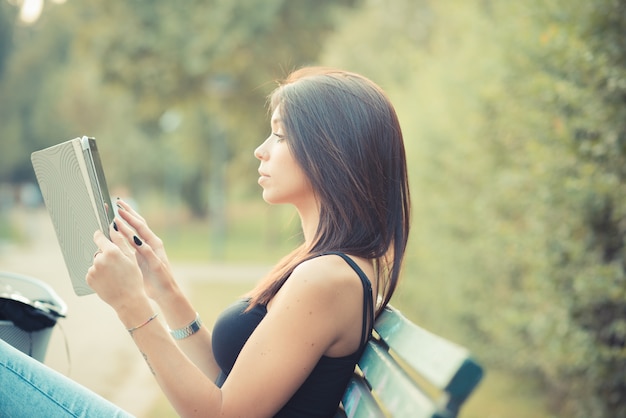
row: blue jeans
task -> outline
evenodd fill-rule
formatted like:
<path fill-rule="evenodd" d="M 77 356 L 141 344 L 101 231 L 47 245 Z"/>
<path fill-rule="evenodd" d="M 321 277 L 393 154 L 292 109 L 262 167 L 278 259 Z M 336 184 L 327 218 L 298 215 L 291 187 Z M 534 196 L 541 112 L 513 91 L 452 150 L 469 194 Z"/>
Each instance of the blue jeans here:
<path fill-rule="evenodd" d="M 16 349 L 0 339 L 0 416 L 4 418 L 26 418 L 87 417 L 92 418 L 133 417 L 125 412 L 100 396 Z"/>

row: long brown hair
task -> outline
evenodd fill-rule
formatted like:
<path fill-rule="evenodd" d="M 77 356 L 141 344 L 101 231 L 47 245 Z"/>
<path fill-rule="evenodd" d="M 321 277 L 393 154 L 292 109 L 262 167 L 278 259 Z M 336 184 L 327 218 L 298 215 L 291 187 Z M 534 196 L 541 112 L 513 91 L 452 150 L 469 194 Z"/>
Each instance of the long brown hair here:
<path fill-rule="evenodd" d="M 282 259 L 266 277 L 250 293 L 251 305 L 268 303 L 280 289 L 298 264 L 328 251 L 338 251 L 375 261 L 377 287 L 380 300 L 378 312 L 388 303 L 397 285 L 409 232 L 410 202 L 405 153 L 401 129 L 394 109 L 386 94 L 369 79 L 354 73 L 322 67 L 307 67 L 292 73 L 271 93 L 269 103 L 272 111 L 279 105 L 288 146 L 309 180 L 320 203 L 320 220 L 316 234 L 310 245 L 304 244 Z"/>

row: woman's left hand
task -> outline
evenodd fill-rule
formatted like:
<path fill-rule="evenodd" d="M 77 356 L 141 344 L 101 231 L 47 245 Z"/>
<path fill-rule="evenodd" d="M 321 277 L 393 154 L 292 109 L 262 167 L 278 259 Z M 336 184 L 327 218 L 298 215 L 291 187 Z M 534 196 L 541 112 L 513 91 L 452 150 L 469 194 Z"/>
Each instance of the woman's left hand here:
<path fill-rule="evenodd" d="M 138 265 L 143 275 L 145 291 L 150 298 L 158 302 L 169 297 L 177 286 L 162 240 L 154 233 L 142 216 L 123 200 L 118 199 L 117 204 L 119 209 L 118 213 L 122 220 L 116 223 L 120 233 L 126 238 L 129 244 L 134 247 Z"/>

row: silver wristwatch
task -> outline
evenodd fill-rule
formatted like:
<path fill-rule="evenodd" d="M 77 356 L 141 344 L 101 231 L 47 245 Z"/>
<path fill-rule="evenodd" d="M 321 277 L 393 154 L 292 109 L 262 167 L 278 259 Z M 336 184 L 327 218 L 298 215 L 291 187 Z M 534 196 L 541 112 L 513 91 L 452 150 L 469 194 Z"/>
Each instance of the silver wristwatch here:
<path fill-rule="evenodd" d="M 202 322 L 198 313 L 196 313 L 195 319 L 189 324 L 185 327 L 179 329 L 171 330 L 169 331 L 171 336 L 176 340 L 181 340 L 186 338 L 196 333 L 201 328 Z"/>

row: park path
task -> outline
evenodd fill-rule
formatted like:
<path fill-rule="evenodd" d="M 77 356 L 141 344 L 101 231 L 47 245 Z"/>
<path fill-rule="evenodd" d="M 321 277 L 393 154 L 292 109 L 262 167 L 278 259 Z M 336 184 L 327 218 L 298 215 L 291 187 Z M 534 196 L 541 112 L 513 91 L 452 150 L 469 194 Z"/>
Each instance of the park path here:
<path fill-rule="evenodd" d="M 0 271 L 8 271 L 38 278 L 48 283 L 68 305 L 68 316 L 59 321 L 52 334 L 45 361 L 47 365 L 99 394 L 139 418 L 146 417 L 152 406 L 160 395 L 160 390 L 131 339 L 118 321 L 115 312 L 95 295 L 78 297 L 74 294 L 52 226 L 45 209 L 30 210 L 13 213 L 10 221 L 26 234 L 28 244 L 18 246 L 0 242 Z M 208 280 L 212 277 L 227 277 L 232 280 L 253 282 L 264 274 L 263 267 L 201 264 L 187 265 L 174 264 L 173 269 L 183 287 L 195 280 Z"/>

